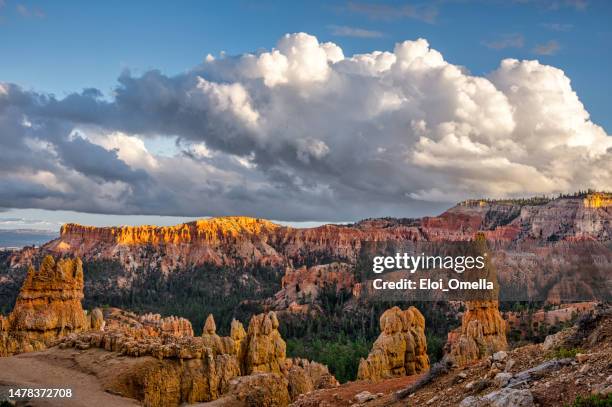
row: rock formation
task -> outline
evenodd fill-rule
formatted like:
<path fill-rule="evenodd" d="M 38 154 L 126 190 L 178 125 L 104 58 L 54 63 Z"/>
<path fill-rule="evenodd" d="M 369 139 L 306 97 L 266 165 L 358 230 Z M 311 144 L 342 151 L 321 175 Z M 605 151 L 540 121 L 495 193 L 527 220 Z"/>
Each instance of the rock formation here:
<path fill-rule="evenodd" d="M 92 312 L 88 314 L 88 320 L 91 330 L 98 331 L 103 331 L 105 327 L 105 323 L 103 313 L 101 309 L 100 308 L 96 308 L 92 310 Z"/>
<path fill-rule="evenodd" d="M 271 312 L 267 314 L 261 314 L 253 316 L 250 321 L 247 333 L 247 346 L 245 364 L 246 374 L 259 373 L 264 372 L 279 373 L 286 357 L 286 345 L 278 330 L 279 322 L 275 313 Z"/>
<path fill-rule="evenodd" d="M 2 330 L 0 334 L 0 356 L 5 356 L 17 353 L 35 351 L 44 349 L 49 343 L 58 338 L 76 332 L 80 332 L 89 328 L 88 319 L 80 304 L 83 297 L 83 272 L 81 259 L 61 259 L 56 262 L 51 256 L 46 256 L 43 261 L 38 271 L 30 267 L 11 314 L 6 318 L 2 318 Z"/>
<path fill-rule="evenodd" d="M 107 387 L 109 391 L 140 400 L 146 406 L 177 406 L 183 403 L 215 400 L 226 394 L 232 394 L 219 400 L 220 405 L 258 405 L 283 406 L 304 392 L 338 386 L 337 382 L 324 365 L 300 359 L 287 359 L 285 352 L 285 344 L 278 331 L 278 319 L 274 312 L 253 316 L 246 331 L 239 321 L 232 321 L 230 337 L 221 337 L 216 332 L 216 324 L 211 314 L 207 317 L 201 337 L 161 334 L 150 327 L 144 327 L 139 321 L 158 320 L 149 316 L 137 318 L 133 314 L 112 308 L 106 315 L 107 325 L 103 331 L 90 331 L 61 338 L 58 342 L 60 349 L 73 347 L 84 350 L 94 347 L 131 357 L 125 364 L 121 374 L 114 377 Z M 252 387 L 272 383 L 268 388 Z"/>
<path fill-rule="evenodd" d="M 143 265 L 152 265 L 147 260 L 145 247 L 164 251 L 157 264 L 164 271 L 191 264 L 213 263 L 219 265 L 236 265 L 236 257 L 250 257 L 256 264 L 279 263 L 281 260 L 277 253 L 268 245 L 267 240 L 280 226 L 266 220 L 243 217 L 226 217 L 200 220 L 174 226 L 163 227 L 151 226 L 92 227 L 75 224 L 64 224 L 60 231 L 60 238 L 46 245 L 44 250 L 60 255 L 69 254 L 86 258 L 117 258 L 129 269 L 134 270 Z"/>
<path fill-rule="evenodd" d="M 339 384 L 333 375 L 329 372 L 327 367 L 319 363 L 300 358 L 288 359 L 285 362 L 285 369 L 288 382 L 288 387 L 290 398 L 294 401 L 300 394 L 304 394 L 319 389 L 338 387 Z"/>
<path fill-rule="evenodd" d="M 194 335 L 193 329 L 190 321 L 184 318 L 175 316 L 163 317 L 159 314 L 148 313 L 140 315 L 117 308 L 108 308 L 104 310 L 105 325 L 111 330 L 130 330 L 134 336 L 138 337 L 155 336 L 190 337 Z"/>
<path fill-rule="evenodd" d="M 223 353 L 233 353 L 234 346 L 229 346 L 224 346 L 224 342 L 220 336 L 216 334 L 216 324 L 213 315 L 209 314 L 206 320 L 203 328 L 202 339 L 204 346 L 208 347 L 213 350 L 214 354 Z M 233 344 L 233 341 L 229 341 Z M 223 338 L 226 339 L 231 339 L 229 338 Z"/>
<path fill-rule="evenodd" d="M 287 309 L 291 311 L 303 312 L 308 310 L 308 306 L 301 308 L 302 303 L 306 301 L 315 301 L 318 296 L 320 291 L 325 287 L 333 288 L 337 291 L 344 290 L 351 292 L 355 282 L 353 266 L 346 263 L 333 262 L 329 264 L 318 265 L 310 267 L 304 266 L 296 269 L 287 267 L 281 281 L 281 290 L 275 294 L 274 301 L 274 305 L 276 309 Z"/>
<path fill-rule="evenodd" d="M 237 377 L 230 382 L 228 391 L 226 396 L 214 402 L 214 407 L 280 407 L 289 405 L 291 400 L 288 390 L 288 381 L 284 376 L 273 373 L 258 373 L 253 375 Z"/>
<path fill-rule="evenodd" d="M 411 306 L 406 310 L 402 310 L 397 306 L 385 311 L 380 318 L 381 333 L 375 342 L 367 359 L 361 359 L 358 370 L 358 379 L 376 381 L 389 378 L 415 374 L 429 369 L 429 361 L 425 333 L 425 320 L 422 314 L 416 308 Z"/>
<path fill-rule="evenodd" d="M 466 301 L 466 310 L 462 318 L 462 322 L 461 327 L 449 333 L 445 351 L 451 356 L 457 366 L 463 366 L 471 362 L 493 354 L 498 351 L 507 349 L 506 330 L 506 323 L 499 312 L 498 301 Z"/>
<path fill-rule="evenodd" d="M 247 339 L 246 341 L 247 334 L 241 322 L 237 320 L 233 319 L 231 323 L 230 332 L 230 336 L 231 342 L 233 346 L 233 350 L 229 350 L 228 353 L 235 354 L 239 361 L 240 361 L 241 371 L 245 373 L 246 369 L 244 366 L 245 357 L 247 350 Z"/>
<path fill-rule="evenodd" d="M 89 261 L 111 260 L 120 263 L 123 271 L 114 271 L 103 290 L 119 296 L 137 279 L 131 278 L 139 267 L 151 267 L 166 273 L 176 269 L 205 264 L 241 271 L 240 279 L 256 267 L 272 268 L 278 273 L 287 271 L 283 287 L 272 301 L 276 309 L 289 309 L 296 312 L 308 312 L 309 308 L 295 301 L 302 288 L 316 293 L 320 286 L 314 279 L 321 272 L 321 280 L 336 281 L 331 265 L 327 270 L 317 268 L 327 264 L 342 263 L 354 266 L 364 243 L 385 241 L 421 242 L 471 241 L 476 233 L 482 232 L 490 243 L 495 244 L 492 260 L 497 266 L 502 294 L 510 296 L 516 293 L 530 299 L 572 301 L 609 298 L 609 288 L 595 282 L 607 278 L 605 267 L 612 259 L 606 243 L 612 236 L 612 195 L 604 193 L 586 193 L 554 199 L 541 198 L 526 200 L 472 200 L 463 202 L 438 216 L 419 219 L 382 219 L 366 220 L 350 225 L 327 225 L 305 229 L 282 226 L 260 219 L 236 217 L 201 220 L 171 227 L 156 227 L 152 226 L 99 228 L 70 224 L 64 225 L 59 238 L 44 245 L 39 249 L 26 249 L 12 255 L 8 261 L 12 268 L 25 267 L 42 254 L 80 256 Z M 337 280 L 338 285 L 353 285 L 355 295 L 368 292 L 340 275 Z M 0 285 L 14 285 L 14 276 L 6 275 Z M 592 252 L 604 259 L 595 261 Z M 587 260 L 589 267 L 582 267 Z"/>

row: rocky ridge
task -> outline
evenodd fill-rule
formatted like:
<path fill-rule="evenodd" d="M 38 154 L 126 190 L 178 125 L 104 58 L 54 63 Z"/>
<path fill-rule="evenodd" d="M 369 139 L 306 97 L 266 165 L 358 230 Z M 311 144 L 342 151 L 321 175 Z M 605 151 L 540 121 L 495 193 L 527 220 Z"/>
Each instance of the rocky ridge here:
<path fill-rule="evenodd" d="M 326 287 L 333 288 L 337 292 L 344 290 L 351 292 L 356 283 L 352 265 L 346 263 L 335 262 L 327 264 L 319 265 L 309 267 L 305 266 L 295 269 L 288 266 L 281 280 L 281 289 L 275 294 L 274 301 L 274 307 L 277 309 L 288 309 L 295 312 L 308 312 L 309 306 L 300 306 L 309 299 L 318 297 L 321 290 Z"/>
<path fill-rule="evenodd" d="M 232 217 L 201 220 L 171 227 L 139 226 L 105 227 L 101 228 L 69 224 L 63 225 L 59 238 L 44 246 L 42 250 L 57 253 L 68 253 L 74 256 L 113 258 L 122 258 L 128 267 L 137 265 L 136 248 L 142 246 L 156 247 L 169 257 L 182 257 L 174 262 L 174 266 L 210 261 L 227 265 L 237 256 L 249 262 L 280 262 L 286 264 L 287 258 L 297 265 L 305 256 L 328 255 L 354 262 L 363 242 L 399 239 L 413 241 L 460 241 L 472 239 L 477 232 L 484 231 L 491 241 L 523 241 L 533 239 L 541 241 L 576 240 L 606 241 L 612 239 L 612 194 L 594 193 L 583 197 L 559 198 L 536 204 L 508 201 L 468 201 L 461 203 L 438 216 L 412 220 L 400 219 L 367 220 L 351 225 L 328 225 L 304 229 L 281 226 L 265 220 L 242 217 Z"/>
<path fill-rule="evenodd" d="M 201 220 L 171 227 L 156 227 L 152 226 L 95 228 L 73 224 L 64 225 L 60 237 L 38 249 L 26 249 L 11 256 L 9 262 L 12 268 L 28 266 L 43 254 L 81 256 L 88 261 L 112 260 L 120 263 L 124 270 L 105 290 L 128 290 L 137 278 L 136 270 L 140 268 L 160 270 L 168 277 L 175 271 L 203 264 L 239 271 L 244 274 L 240 279 L 252 281 L 248 271 L 259 267 L 268 267 L 285 274 L 280 292 L 271 300 L 276 310 L 291 309 L 297 312 L 308 312 L 299 300 L 301 293 L 318 294 L 322 282 L 327 280 L 360 295 L 360 282 L 352 280 L 334 264 L 346 264 L 349 269 L 354 266 L 366 242 L 443 242 L 472 240 L 477 233 L 483 233 L 494 250 L 491 261 L 497 266 L 502 298 L 512 300 L 530 298 L 555 302 L 603 299 L 611 295 L 610 288 L 593 282 L 605 279 L 612 267 L 612 254 L 607 246 L 612 238 L 612 194 L 592 193 L 573 197 L 519 201 L 465 201 L 438 216 L 419 219 L 382 219 L 366 220 L 350 225 L 328 225 L 304 229 L 282 226 L 260 219 L 233 217 Z M 10 284 L 14 277 L 8 275 L 1 284 Z"/>
<path fill-rule="evenodd" d="M 159 336 L 148 335 L 139 328 L 136 322 L 125 324 L 125 314 L 121 321 L 108 321 L 108 330 L 73 334 L 58 340 L 55 344 L 61 349 L 74 348 L 85 351 L 94 348 L 101 348 L 117 354 L 135 358 L 128 370 L 106 383 L 107 390 L 142 401 L 145 406 L 171 406 L 202 401 L 210 401 L 222 398 L 228 402 L 244 401 L 239 397 L 262 397 L 275 405 L 285 405 L 304 392 L 338 386 L 337 382 L 324 365 L 299 359 L 294 360 L 286 357 L 285 344 L 278 331 L 278 320 L 274 312 L 253 316 L 246 331 L 238 320 L 233 322 L 230 337 L 224 337 L 217 335 L 213 316 L 208 317 L 201 337 L 181 336 L 165 333 Z M 257 386 L 268 386 L 268 390 L 274 390 L 274 394 L 257 394 Z M 107 319 L 112 320 L 117 312 L 107 313 Z"/>

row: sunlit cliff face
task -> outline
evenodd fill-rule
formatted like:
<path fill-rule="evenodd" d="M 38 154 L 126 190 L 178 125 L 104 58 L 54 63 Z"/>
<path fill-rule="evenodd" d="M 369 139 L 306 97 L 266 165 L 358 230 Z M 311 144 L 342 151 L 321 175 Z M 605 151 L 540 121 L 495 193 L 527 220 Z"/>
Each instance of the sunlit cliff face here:
<path fill-rule="evenodd" d="M 612 194 L 606 193 L 595 193 L 593 194 L 589 194 L 584 200 L 584 206 L 588 208 L 603 208 L 612 207 Z"/>
<path fill-rule="evenodd" d="M 178 225 L 161 227 L 153 225 L 135 226 L 107 227 L 102 228 L 72 224 L 63 225 L 61 229 L 61 236 L 74 235 L 87 235 L 111 243 L 127 245 L 140 245 L 151 244 L 155 245 L 169 243 L 173 244 L 188 243 L 201 240 L 213 243 L 218 241 L 241 236 L 252 236 L 275 230 L 281 226 L 266 220 L 244 217 L 224 217 L 222 218 L 206 219 Z"/>
<path fill-rule="evenodd" d="M 60 239 L 53 244 L 53 249 L 62 252 L 78 248 L 85 251 L 76 254 L 83 255 L 98 242 L 109 246 L 166 245 L 177 245 L 193 243 L 201 243 L 214 246 L 220 243 L 255 239 L 263 242 L 273 238 L 291 242 L 296 248 L 305 244 L 315 244 L 327 246 L 333 241 L 337 247 L 350 246 L 361 240 L 377 241 L 382 239 L 401 238 L 412 240 L 470 240 L 475 232 L 483 230 L 490 240 L 511 240 L 517 237 L 521 229 L 520 221 L 500 224 L 502 218 L 522 216 L 526 219 L 539 218 L 546 207 L 553 206 L 569 216 L 577 210 L 591 212 L 601 221 L 595 229 L 577 219 L 574 232 L 569 231 L 568 238 L 589 235 L 605 227 L 603 223 L 607 209 L 612 206 L 612 193 L 594 192 L 580 198 L 545 200 L 533 206 L 524 207 L 521 213 L 521 206 L 510 201 L 493 201 L 473 200 L 463 202 L 439 216 L 422 218 L 419 222 L 420 227 L 406 227 L 399 224 L 390 225 L 370 220 L 361 222 L 353 227 L 332 225 L 303 229 L 282 226 L 263 219 L 246 217 L 225 217 L 199 220 L 173 226 L 156 226 L 152 225 L 136 226 L 102 227 L 84 226 L 72 223 L 62 226 Z M 491 219 L 500 218 L 497 227 L 491 228 Z M 534 222 L 534 226 L 541 227 L 541 221 Z"/>

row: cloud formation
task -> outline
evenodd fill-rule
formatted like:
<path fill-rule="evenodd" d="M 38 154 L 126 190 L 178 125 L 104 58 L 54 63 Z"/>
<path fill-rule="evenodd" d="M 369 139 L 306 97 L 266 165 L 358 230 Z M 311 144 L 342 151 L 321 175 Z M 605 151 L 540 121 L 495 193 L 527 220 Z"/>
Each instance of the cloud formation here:
<path fill-rule="evenodd" d="M 515 3 L 529 4 L 533 4 L 542 8 L 555 11 L 560 10 L 566 8 L 574 9 L 578 11 L 584 11 L 588 6 L 589 1 L 585 0 L 514 0 Z"/>
<path fill-rule="evenodd" d="M 516 33 L 506 34 L 495 40 L 489 41 L 484 41 L 482 44 L 489 48 L 499 50 L 509 48 L 522 48 L 524 45 L 524 35 Z"/>
<path fill-rule="evenodd" d="M 18 4 L 17 3 L 16 8 L 17 13 L 23 17 L 28 18 L 34 17 L 37 18 L 44 18 L 45 16 L 44 12 L 40 9 L 35 7 L 34 8 L 30 8 L 23 4 Z M 0 3 L 0 7 L 4 6 L 4 2 Z"/>
<path fill-rule="evenodd" d="M 342 37 L 368 38 L 379 38 L 385 36 L 382 32 L 374 30 L 369 30 L 361 28 L 346 26 L 331 25 L 329 27 L 332 35 Z"/>
<path fill-rule="evenodd" d="M 538 55 L 543 55 L 548 56 L 555 55 L 561 48 L 560 44 L 556 41 L 555 40 L 551 40 L 543 44 L 539 44 L 534 47 L 533 52 Z"/>
<path fill-rule="evenodd" d="M 541 26 L 549 30 L 553 31 L 562 32 L 566 32 L 570 31 L 574 28 L 573 24 L 565 23 L 542 23 Z"/>
<path fill-rule="evenodd" d="M 498 68 L 485 77 L 470 75 L 464 68 L 448 62 L 423 39 L 398 43 L 393 50 L 346 56 L 337 44 L 321 42 L 306 33 L 284 35 L 272 50 L 236 56 L 209 57 L 189 72 L 170 77 L 154 70 L 137 77 L 123 73 L 111 101 L 92 88 L 59 99 L 0 82 L 0 207 L 63 209 L 100 213 L 196 216 L 246 215 L 285 220 L 343 221 L 371 216 L 412 216 L 440 209 L 455 201 L 476 196 L 502 197 L 557 193 L 587 188 L 612 189 L 612 137 L 592 121 L 562 70 L 533 61 L 503 60 Z M 179 152 L 172 156 L 152 154 L 147 148 L 147 139 L 163 137 L 174 139 Z"/>
<path fill-rule="evenodd" d="M 362 14 L 373 20 L 392 21 L 407 18 L 419 20 L 428 23 L 434 23 L 438 14 L 438 10 L 435 5 L 427 4 L 414 4 L 392 5 L 373 2 L 366 2 L 348 1 L 346 9 L 353 13 Z"/>

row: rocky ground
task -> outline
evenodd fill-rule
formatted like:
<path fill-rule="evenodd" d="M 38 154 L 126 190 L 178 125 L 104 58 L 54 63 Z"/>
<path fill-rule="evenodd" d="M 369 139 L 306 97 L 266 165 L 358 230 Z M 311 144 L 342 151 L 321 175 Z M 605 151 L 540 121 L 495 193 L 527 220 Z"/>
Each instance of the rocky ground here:
<path fill-rule="evenodd" d="M 358 382 L 345 384 L 336 389 L 323 390 L 305 395 L 293 404 L 297 407 L 328 405 L 375 407 L 382 406 L 446 406 L 479 407 L 491 406 L 500 407 L 571 406 L 578 396 L 587 397 L 592 395 L 609 396 L 608 405 L 612 405 L 612 326 L 612 307 L 599 307 L 594 313 L 581 318 L 575 326 L 548 338 L 545 343 L 525 346 L 506 352 L 500 352 L 481 361 L 443 373 L 427 384 L 417 389 L 405 398 L 398 398 L 397 390 L 412 386 L 428 374 L 384 381 L 378 383 Z"/>

